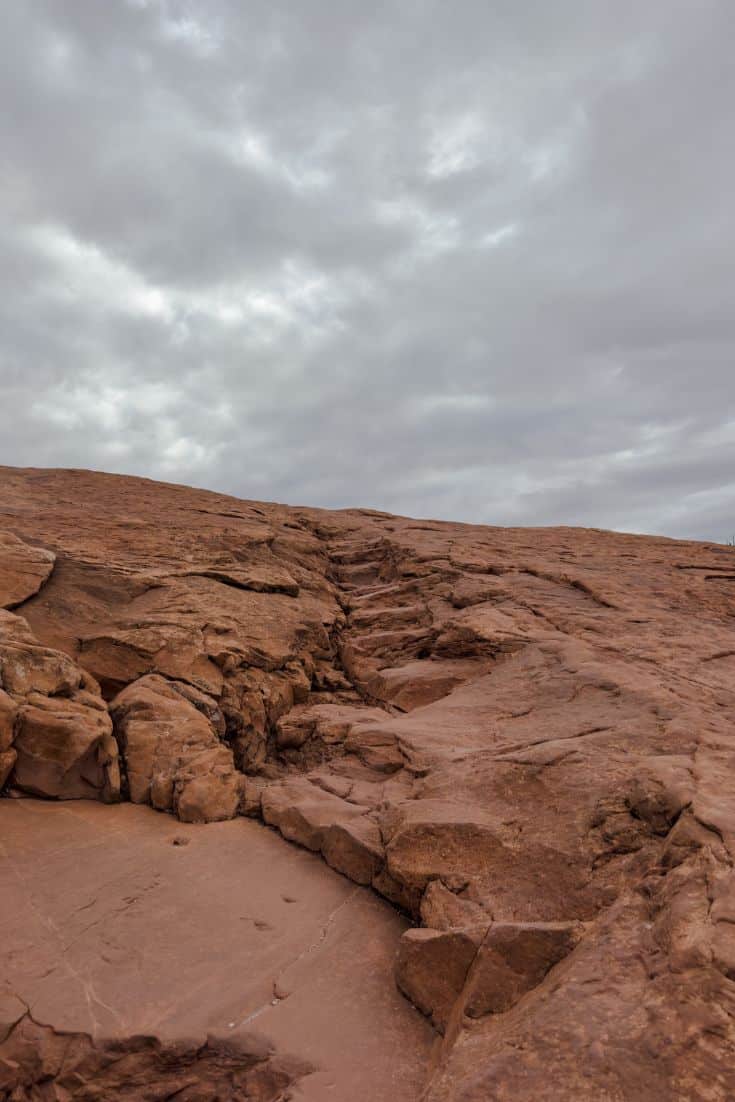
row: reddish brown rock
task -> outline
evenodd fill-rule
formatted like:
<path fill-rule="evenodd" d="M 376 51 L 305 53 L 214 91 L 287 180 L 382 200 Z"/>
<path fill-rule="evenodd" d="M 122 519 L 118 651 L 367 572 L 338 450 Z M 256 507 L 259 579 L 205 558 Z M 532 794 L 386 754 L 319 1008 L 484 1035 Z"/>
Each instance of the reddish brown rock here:
<path fill-rule="evenodd" d="M 571 951 L 581 936 L 581 929 L 575 925 L 560 923 L 492 923 L 479 948 L 462 994 L 460 1011 L 474 1019 L 489 1013 L 501 1013 L 510 1009 L 522 995 L 539 985 L 550 969 Z"/>
<path fill-rule="evenodd" d="M 299 777 L 267 786 L 262 793 L 262 811 L 265 822 L 276 827 L 284 837 L 314 851 L 320 851 L 325 843 L 330 828 L 337 823 L 341 825 L 362 818 L 367 808 L 352 804 L 304 778 Z"/>
<path fill-rule="evenodd" d="M 150 804 L 159 810 L 172 810 L 181 820 L 189 822 L 208 822 L 232 818 L 236 814 L 242 797 L 243 779 L 234 766 L 231 750 L 222 743 L 216 730 L 223 725 L 212 700 L 206 705 L 200 692 L 175 685 L 158 675 L 149 675 L 133 682 L 112 701 L 110 708 L 116 734 L 126 765 L 127 794 L 133 803 Z"/>
<path fill-rule="evenodd" d="M 491 916 L 476 902 L 462 894 L 449 890 L 442 881 L 437 879 L 429 882 L 421 898 L 420 913 L 422 924 L 426 927 L 438 930 L 447 930 L 482 925 L 483 921 L 487 924 Z"/>
<path fill-rule="evenodd" d="M 0 791 L 1 791 L 15 763 L 17 756 L 16 751 L 12 748 L 15 735 L 15 724 L 18 711 L 18 707 L 14 700 L 4 691 L 0 689 Z"/>
<path fill-rule="evenodd" d="M 38 645 L 25 620 L 5 611 L 0 618 L 0 789 L 9 779 L 16 789 L 37 795 L 65 799 L 90 798 L 112 802 L 120 797 L 120 781 L 117 745 L 112 732 L 112 724 L 94 679 L 62 653 Z"/>
<path fill-rule="evenodd" d="M 2 690 L 0 690 L 0 752 L 8 751 L 11 748 L 14 736 L 15 728 L 15 719 L 18 711 L 18 707 L 12 697 Z"/>
<path fill-rule="evenodd" d="M 0 802 L 0 1098 L 33 1102 L 104 1102 L 184 1099 L 188 1102 L 284 1102 L 287 1097 L 315 1100 L 370 1097 L 375 1102 L 393 1102 L 396 1097 L 418 1102 L 435 1033 L 398 991 L 391 976 L 396 948 L 406 924 L 388 905 L 331 870 L 323 861 L 244 818 L 203 826 L 179 823 L 146 807 L 123 803 L 111 808 L 87 801 L 60 806 L 27 798 Z"/>
<path fill-rule="evenodd" d="M 14 746 L 16 757 L 13 778 L 15 786 L 33 794 L 67 799 L 84 798 L 100 798 L 110 801 L 119 799 L 119 772 L 117 762 L 117 749 L 108 715 L 102 704 L 90 693 L 86 699 L 58 699 L 31 692 L 19 709 Z"/>
<path fill-rule="evenodd" d="M 380 831 L 375 823 L 365 816 L 361 816 L 331 823 L 324 836 L 321 846 L 321 851 L 328 864 L 357 883 L 367 885 L 371 884 L 380 871 L 384 861 L 384 853 Z"/>
<path fill-rule="evenodd" d="M 0 790 L 3 787 L 10 774 L 17 759 L 17 754 L 11 747 L 0 752 Z"/>
<path fill-rule="evenodd" d="M 123 752 L 127 784 L 157 806 L 201 819 L 239 812 L 264 819 L 359 883 L 366 883 L 432 931 L 407 937 L 405 985 L 447 1031 L 432 1066 L 427 1102 L 651 1098 L 725 1102 L 735 1095 L 733 1030 L 735 805 L 731 796 L 735 756 L 730 744 L 735 707 L 735 572 L 731 547 L 580 529 L 508 529 L 412 520 L 367 510 L 326 511 L 247 502 L 201 491 L 85 472 L 3 470 L 6 592 L 23 616 L 0 640 L 25 655 L 0 688 L 0 768 L 16 786 L 21 754 L 42 774 L 42 745 L 71 750 L 75 783 L 90 784 L 69 707 L 105 718 L 91 675 L 111 702 L 153 678 L 167 686 Z M 431 952 L 464 943 L 461 931 L 490 923 L 489 937 L 460 986 L 457 963 L 447 987 L 432 993 Z"/>
<path fill-rule="evenodd" d="M 42 547 L 29 546 L 10 532 L 0 530 L 0 608 L 12 609 L 20 605 L 38 592 L 53 570 L 55 559 L 54 553 Z"/>
<path fill-rule="evenodd" d="M 402 936 L 396 968 L 396 979 L 399 987 L 421 1012 L 431 1017 L 438 1030 L 443 1033 L 453 1008 L 461 994 L 483 938 L 486 926 L 476 928 L 439 931 L 426 928 L 410 929 Z"/>
<path fill-rule="evenodd" d="M 466 681 L 487 672 L 488 663 L 474 658 L 447 661 L 433 657 L 409 662 L 397 667 L 386 667 L 372 673 L 366 684 L 374 696 L 391 704 L 403 711 L 410 711 L 443 698 Z"/>
<path fill-rule="evenodd" d="M 341 703 L 316 703 L 307 696 L 308 703 L 292 708 L 288 714 L 277 723 L 277 739 L 279 746 L 302 745 L 307 738 L 317 738 L 330 745 L 337 746 L 343 743 L 356 723 L 363 723 L 367 721 L 381 721 L 385 715 L 380 709 Z"/>

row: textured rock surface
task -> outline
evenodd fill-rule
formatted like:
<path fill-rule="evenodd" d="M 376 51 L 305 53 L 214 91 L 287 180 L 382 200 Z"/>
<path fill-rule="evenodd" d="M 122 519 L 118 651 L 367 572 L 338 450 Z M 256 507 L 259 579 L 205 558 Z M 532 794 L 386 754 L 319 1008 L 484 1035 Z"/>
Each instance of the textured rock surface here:
<path fill-rule="evenodd" d="M 111 720 L 94 678 L 61 652 L 40 646 L 22 617 L 0 610 L 0 788 L 9 777 L 17 789 L 37 795 L 66 799 L 94 798 L 112 802 L 120 797 L 120 778 L 116 740 L 113 736 Z"/>
<path fill-rule="evenodd" d="M 225 723 L 214 702 L 189 685 L 154 675 L 146 675 L 122 690 L 110 704 L 110 711 L 125 764 L 126 791 L 132 803 L 150 804 L 158 810 L 172 811 L 184 822 L 214 821 L 233 818 L 239 808 L 243 787 L 243 776 L 234 767 L 232 751 L 220 741 Z"/>
<path fill-rule="evenodd" d="M 735 806 L 733 802 L 735 688 L 735 551 L 721 546 L 575 529 L 505 529 L 411 520 L 363 510 L 334 512 L 252 503 L 184 488 L 85 472 L 19 471 L 1 468 L 0 525 L 9 535 L 7 602 L 30 626 L 25 642 L 91 679 L 65 695 L 53 689 L 48 668 L 37 691 L 48 703 L 108 702 L 122 754 L 122 794 L 197 820 L 241 814 L 260 819 L 411 915 L 417 926 L 402 938 L 397 979 L 418 1008 L 442 1031 L 427 1069 L 426 1102 L 471 1102 L 482 1099 L 688 1099 L 718 1102 L 735 1096 Z M 17 787 L 20 766 L 1 756 L 19 754 L 17 711 L 30 695 L 2 684 L 0 700 L 0 777 Z M 32 550 L 40 572 L 14 566 L 24 547 Z M 55 745 L 73 742 L 71 728 L 58 721 Z"/>
<path fill-rule="evenodd" d="M 0 801 L 0 883 L 0 1098 L 12 1082 L 28 1090 L 11 1098 L 109 1100 L 120 1098 L 281 1102 L 291 1089 L 293 1099 L 365 1098 L 388 1101 L 417 1098 L 434 1033 L 396 989 L 391 976 L 395 947 L 406 924 L 381 899 L 332 872 L 319 858 L 286 844 L 278 836 L 243 818 L 202 827 L 178 822 L 149 808 L 122 803 L 112 808 L 89 802 L 50 804 L 34 800 Z"/>
<path fill-rule="evenodd" d="M 52 571 L 55 560 L 54 554 L 47 549 L 30 546 L 8 531 L 0 531 L 0 608 L 11 609 L 19 605 L 38 592 Z"/>

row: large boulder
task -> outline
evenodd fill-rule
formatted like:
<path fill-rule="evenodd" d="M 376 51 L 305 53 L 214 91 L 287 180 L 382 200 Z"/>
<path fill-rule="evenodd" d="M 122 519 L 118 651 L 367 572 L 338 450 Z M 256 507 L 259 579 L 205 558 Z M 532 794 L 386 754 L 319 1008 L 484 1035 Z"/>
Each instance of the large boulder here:
<path fill-rule="evenodd" d="M 212 699 L 204 704 L 204 694 L 180 682 L 172 682 L 156 674 L 139 678 L 117 695 L 109 707 L 126 766 L 127 790 L 132 803 L 149 804 L 160 810 L 171 811 L 184 821 L 203 822 L 230 819 L 237 813 L 243 791 L 243 777 L 235 768 L 231 749 L 220 740 L 217 728 L 222 729 L 221 718 Z"/>

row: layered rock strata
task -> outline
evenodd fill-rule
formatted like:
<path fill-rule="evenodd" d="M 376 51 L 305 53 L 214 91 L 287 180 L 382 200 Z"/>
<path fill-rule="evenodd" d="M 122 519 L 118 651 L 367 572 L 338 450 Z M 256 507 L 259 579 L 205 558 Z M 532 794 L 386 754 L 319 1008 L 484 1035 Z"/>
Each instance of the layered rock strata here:
<path fill-rule="evenodd" d="M 426 1102 L 473 1102 L 480 1099 L 726 1099 L 735 1095 L 735 885 L 732 874 L 735 821 L 732 804 L 735 643 L 735 558 L 727 547 L 576 529 L 506 529 L 413 520 L 362 510 L 331 512 L 252 503 L 180 487 L 81 472 L 17 471 L 2 469 L 0 570 L 9 576 L 2 592 L 12 633 L 70 670 L 20 690 L 2 680 L 0 723 L 7 789 L 50 796 L 115 798 L 115 743 L 122 761 L 120 795 L 198 822 L 243 815 L 259 818 L 412 917 L 397 958 L 397 982 L 438 1032 L 426 1086 Z M 100 716 L 98 734 L 79 743 L 59 715 L 72 706 Z M 17 714 L 35 710 L 53 709 L 56 735 L 24 736 Z M 71 748 L 59 767 L 48 768 L 68 743 Z"/>

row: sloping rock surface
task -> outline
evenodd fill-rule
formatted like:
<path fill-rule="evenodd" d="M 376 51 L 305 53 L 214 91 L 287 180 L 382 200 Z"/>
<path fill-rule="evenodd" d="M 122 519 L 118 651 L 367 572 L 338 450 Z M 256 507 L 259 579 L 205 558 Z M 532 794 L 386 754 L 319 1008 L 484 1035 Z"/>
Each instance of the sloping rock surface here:
<path fill-rule="evenodd" d="M 0 1098 L 97 1102 L 184 1099 L 188 1102 L 271 1102 L 368 1097 L 382 1102 L 417 1097 L 433 1037 L 430 1026 L 397 991 L 391 979 L 395 946 L 407 923 L 370 892 L 333 873 L 320 860 L 242 817 L 204 827 L 179 823 L 146 807 L 125 803 L 112 807 L 84 801 L 55 805 L 34 800 L 0 801 L 0 876 L 3 887 L 0 927 L 4 997 L 0 996 Z"/>
<path fill-rule="evenodd" d="M 333 512 L 248 502 L 180 487 L 87 472 L 0 470 L 0 585 L 9 647 L 25 648 L 26 682 L 0 672 L 0 775 L 10 793 L 115 799 L 114 761 L 120 751 L 120 796 L 195 822 L 247 816 L 262 820 L 354 882 L 371 888 L 414 920 L 397 953 L 396 982 L 438 1031 L 422 1088 L 426 1102 L 475 1102 L 481 1099 L 724 1100 L 735 1096 L 735 743 L 735 553 L 728 547 L 580 529 L 508 529 L 412 520 L 366 510 Z M 31 736 L 17 717 L 30 714 Z"/>

